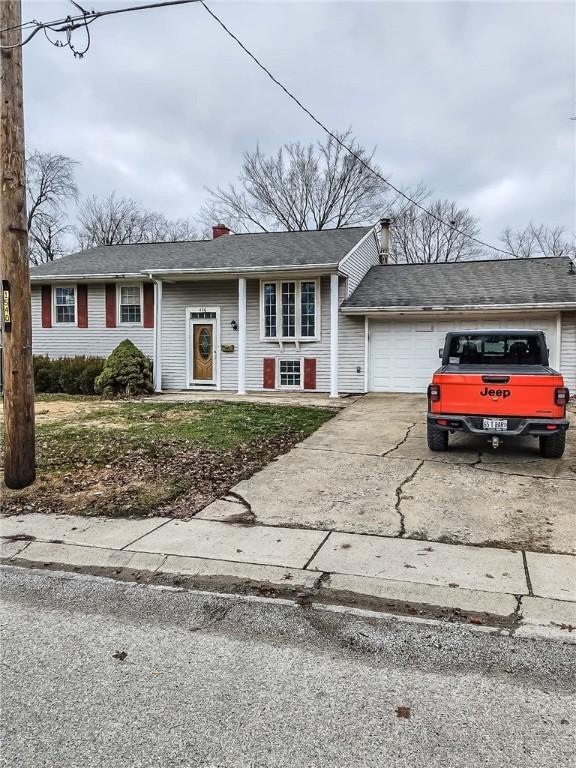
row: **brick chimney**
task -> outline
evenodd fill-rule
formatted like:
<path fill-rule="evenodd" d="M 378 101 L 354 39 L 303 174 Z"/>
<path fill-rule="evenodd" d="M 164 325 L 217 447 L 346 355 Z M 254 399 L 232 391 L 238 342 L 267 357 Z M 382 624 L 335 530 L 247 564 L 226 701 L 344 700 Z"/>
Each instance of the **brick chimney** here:
<path fill-rule="evenodd" d="M 226 225 L 222 224 L 217 224 L 212 227 L 213 239 L 226 235 L 230 235 L 231 231 Z"/>

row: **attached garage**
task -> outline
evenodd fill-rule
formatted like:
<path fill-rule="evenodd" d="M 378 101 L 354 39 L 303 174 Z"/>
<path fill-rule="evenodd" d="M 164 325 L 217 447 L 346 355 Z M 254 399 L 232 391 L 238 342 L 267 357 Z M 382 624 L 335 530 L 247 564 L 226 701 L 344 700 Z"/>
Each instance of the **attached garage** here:
<path fill-rule="evenodd" d="M 437 264 L 376 265 L 372 267 L 340 308 L 348 316 L 365 316 L 365 390 L 376 392 L 425 393 L 433 373 L 440 365 L 438 350 L 443 346 L 446 333 L 450 331 L 498 328 L 543 330 L 547 336 L 551 366 L 562 372 L 569 387 L 576 387 L 576 269 L 569 257 L 474 261 Z"/>
<path fill-rule="evenodd" d="M 425 392 L 434 372 L 440 365 L 438 350 L 443 347 L 446 332 L 464 329 L 514 328 L 543 330 L 547 337 L 552 365 L 557 365 L 556 318 L 552 316 L 535 317 L 526 316 L 481 318 L 475 317 L 448 320 L 434 316 L 428 319 L 402 320 L 369 320 L 368 333 L 368 390 L 375 392 Z"/>

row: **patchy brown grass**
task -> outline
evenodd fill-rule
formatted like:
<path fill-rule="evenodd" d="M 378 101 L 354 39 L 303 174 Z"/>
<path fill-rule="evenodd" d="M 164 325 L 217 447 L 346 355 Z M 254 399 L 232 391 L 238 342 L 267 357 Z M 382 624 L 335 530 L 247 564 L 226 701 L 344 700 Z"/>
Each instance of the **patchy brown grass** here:
<path fill-rule="evenodd" d="M 228 491 L 234 484 L 250 476 L 280 454 L 288 450 L 332 416 L 335 412 L 316 408 L 228 403 L 171 404 L 167 403 L 89 403 L 90 408 L 62 408 L 54 401 L 51 413 L 60 417 L 39 421 L 37 430 L 38 480 L 32 487 L 19 491 L 3 490 L 3 512 L 10 515 L 31 512 L 52 512 L 110 516 L 153 515 L 188 517 Z"/>

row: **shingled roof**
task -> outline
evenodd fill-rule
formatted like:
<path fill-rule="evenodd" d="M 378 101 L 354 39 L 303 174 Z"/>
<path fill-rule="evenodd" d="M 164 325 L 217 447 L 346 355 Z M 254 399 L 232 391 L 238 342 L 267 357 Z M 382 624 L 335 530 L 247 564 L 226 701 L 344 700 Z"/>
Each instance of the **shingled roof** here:
<path fill-rule="evenodd" d="M 239 272 L 250 270 L 299 266 L 335 266 L 371 228 L 369 227 L 353 227 L 349 228 L 298 232 L 280 232 L 228 235 L 211 240 L 180 242 L 100 246 L 33 268 L 31 274 L 33 279 L 66 277 L 135 275 L 144 272 L 160 272 L 167 270 L 190 272 L 222 271 Z"/>
<path fill-rule="evenodd" d="M 569 257 L 472 261 L 436 264 L 412 264 L 373 266 L 352 294 L 342 306 L 351 310 L 414 307 L 454 308 L 475 306 L 541 304 L 576 304 L 576 271 Z"/>

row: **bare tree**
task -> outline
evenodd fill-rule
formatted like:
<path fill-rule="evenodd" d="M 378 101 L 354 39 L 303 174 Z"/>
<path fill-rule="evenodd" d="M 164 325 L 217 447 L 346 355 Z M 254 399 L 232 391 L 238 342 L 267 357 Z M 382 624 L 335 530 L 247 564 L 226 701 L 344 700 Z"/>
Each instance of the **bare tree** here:
<path fill-rule="evenodd" d="M 83 249 L 101 245 L 154 242 L 172 242 L 180 240 L 197 239 L 197 234 L 186 219 L 169 220 L 163 214 L 147 210 L 138 202 L 130 198 L 120 198 L 113 193 L 103 200 L 93 196 L 87 199 L 81 204 L 78 216 L 78 224 L 75 230 L 79 247 Z"/>
<path fill-rule="evenodd" d="M 406 193 L 415 201 L 423 206 L 426 211 L 398 196 L 389 215 L 393 221 L 390 231 L 390 262 L 395 263 L 443 263 L 478 258 L 484 253 L 482 247 L 469 238 L 477 237 L 480 231 L 478 219 L 471 214 L 468 209 L 460 209 L 453 200 L 431 199 L 431 191 L 422 184 L 415 189 Z"/>
<path fill-rule="evenodd" d="M 75 160 L 63 155 L 34 151 L 27 157 L 26 164 L 27 190 L 27 226 L 29 233 L 30 260 L 34 265 L 52 261 L 64 254 L 66 238 L 73 230 L 67 220 L 67 205 L 77 199 L 78 191 L 74 179 Z"/>
<path fill-rule="evenodd" d="M 541 224 L 537 226 L 531 222 L 523 229 L 514 229 L 507 227 L 503 232 L 500 238 L 510 252 L 517 258 L 524 258 L 558 256 L 576 256 L 576 243 L 574 238 L 569 239 L 563 226 L 549 227 Z"/>
<path fill-rule="evenodd" d="M 244 153 L 242 168 L 236 184 L 232 183 L 225 189 L 208 190 L 210 197 L 201 210 L 200 220 L 205 227 L 221 221 L 237 232 L 248 231 L 301 230 L 335 228 L 371 223 L 381 214 L 385 206 L 387 185 L 363 167 L 362 163 L 330 138 L 323 142 L 306 146 L 298 142 L 283 145 L 275 155 L 267 156 L 257 147 L 255 151 Z M 353 149 L 354 153 L 373 166 L 372 157 L 355 140 L 350 130 L 338 135 L 340 139 Z"/>

